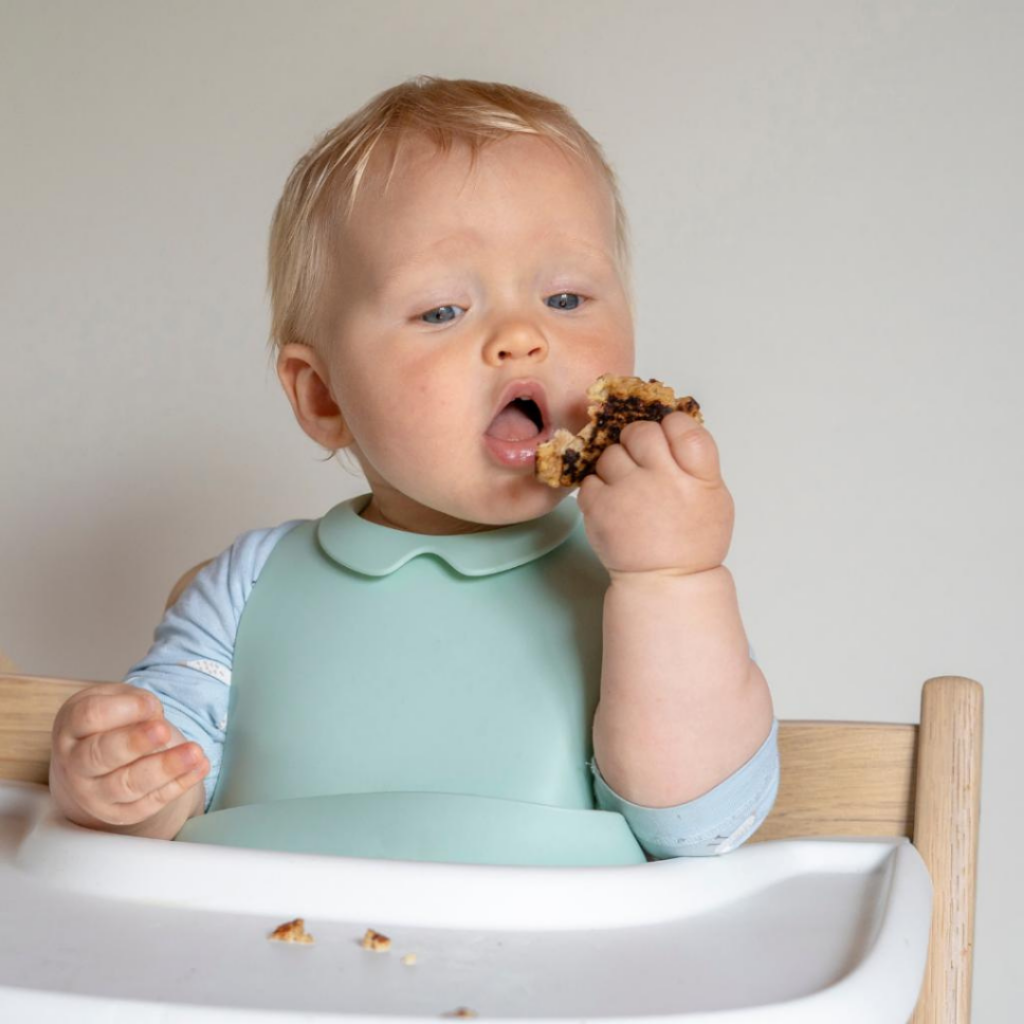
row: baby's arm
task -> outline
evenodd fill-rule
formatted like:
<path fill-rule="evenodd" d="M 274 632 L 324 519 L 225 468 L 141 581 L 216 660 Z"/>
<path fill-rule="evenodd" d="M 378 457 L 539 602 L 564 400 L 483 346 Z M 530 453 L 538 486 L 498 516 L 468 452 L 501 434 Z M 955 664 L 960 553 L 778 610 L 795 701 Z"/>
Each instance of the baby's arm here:
<path fill-rule="evenodd" d="M 154 641 L 147 654 L 128 671 L 125 682 L 151 693 L 161 702 L 167 719 L 186 739 L 198 744 L 211 765 L 204 781 L 202 811 L 209 809 L 219 776 L 222 750 L 227 726 L 235 640 L 243 609 L 264 565 L 280 538 L 304 520 L 291 520 L 274 528 L 251 530 L 239 536 L 230 547 L 204 566 L 166 614 L 154 633 Z"/>
<path fill-rule="evenodd" d="M 780 780 L 780 766 L 778 744 L 778 722 L 773 719 L 769 735 L 749 760 L 708 791 L 676 805 L 656 806 L 633 803 L 611 788 L 602 775 L 595 757 L 588 763 L 594 780 L 596 806 L 603 810 L 621 813 L 649 857 L 664 858 L 720 855 L 736 849 L 758 830 L 770 813 L 777 797 Z M 750 660 L 755 661 L 754 651 L 750 647 Z"/>
<path fill-rule="evenodd" d="M 750 656 L 733 577 L 723 563 L 732 537 L 735 504 L 722 478 L 717 445 L 709 431 L 683 412 L 672 412 L 660 422 L 630 422 L 596 462 L 596 473 L 583 479 L 578 498 L 590 542 L 611 576 L 604 605 L 601 693 L 593 724 L 594 757 L 606 782 L 627 809 L 638 808 L 661 828 L 671 824 L 670 856 L 728 851 L 748 837 L 767 813 L 778 781 L 777 739 L 771 695 L 764 674 Z M 717 825 L 708 818 L 722 816 Z"/>
<path fill-rule="evenodd" d="M 172 839 L 189 818 L 208 810 L 218 777 L 227 716 L 235 636 L 243 608 L 266 561 L 280 537 L 303 520 L 292 520 L 275 528 L 248 531 L 202 569 L 162 618 L 146 656 L 132 667 L 124 683 L 92 686 L 74 695 L 62 707 L 54 724 L 50 784 L 55 803 L 70 820 L 90 828 Z"/>
<path fill-rule="evenodd" d="M 741 621 L 736 586 L 729 570 L 722 566 L 707 572 L 685 577 L 657 577 L 612 582 L 605 597 L 604 658 L 600 701 L 594 721 L 595 752 L 607 783 L 630 800 L 649 806 L 669 806 L 693 800 L 712 789 L 745 763 L 762 746 L 773 725 L 773 706 L 767 682 L 759 666 L 749 657 L 749 644 Z"/>

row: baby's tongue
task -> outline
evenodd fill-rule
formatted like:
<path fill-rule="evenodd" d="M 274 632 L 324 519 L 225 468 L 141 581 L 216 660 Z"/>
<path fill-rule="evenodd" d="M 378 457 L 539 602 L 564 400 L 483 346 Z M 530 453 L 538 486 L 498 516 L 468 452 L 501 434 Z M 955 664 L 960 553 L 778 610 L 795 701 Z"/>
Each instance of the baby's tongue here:
<path fill-rule="evenodd" d="M 517 405 L 510 403 L 495 417 L 487 431 L 487 435 L 505 441 L 519 441 L 534 438 L 539 432 L 538 427 Z"/>

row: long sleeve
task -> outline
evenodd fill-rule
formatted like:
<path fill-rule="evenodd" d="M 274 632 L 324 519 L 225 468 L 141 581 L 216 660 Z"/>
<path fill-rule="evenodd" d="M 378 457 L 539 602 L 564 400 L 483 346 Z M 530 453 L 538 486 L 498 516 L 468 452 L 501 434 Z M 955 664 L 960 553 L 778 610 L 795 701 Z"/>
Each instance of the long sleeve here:
<path fill-rule="evenodd" d="M 124 681 L 154 693 L 163 703 L 166 720 L 203 749 L 211 766 L 205 781 L 205 808 L 209 807 L 219 775 L 227 719 L 235 639 L 243 608 L 265 563 L 280 538 L 304 520 L 291 520 L 277 527 L 248 531 L 200 571 L 155 629 L 154 641 L 146 655 L 129 669 Z"/>
<path fill-rule="evenodd" d="M 650 856 L 661 859 L 684 856 L 712 856 L 727 853 L 742 844 L 761 826 L 775 802 L 779 783 L 778 722 L 774 718 L 768 737 L 750 760 L 708 792 L 693 800 L 673 807 L 647 807 L 632 803 L 619 795 L 607 785 L 594 759 L 588 763 L 594 778 L 596 804 L 600 809 L 619 812 L 623 815 L 641 846 Z"/>

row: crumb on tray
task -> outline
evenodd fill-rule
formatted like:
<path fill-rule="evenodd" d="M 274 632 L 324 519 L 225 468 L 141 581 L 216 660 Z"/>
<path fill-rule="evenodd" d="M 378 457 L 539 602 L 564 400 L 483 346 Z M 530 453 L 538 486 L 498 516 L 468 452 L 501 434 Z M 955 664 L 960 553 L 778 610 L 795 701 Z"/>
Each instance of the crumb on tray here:
<path fill-rule="evenodd" d="M 310 944 L 314 942 L 313 936 L 305 931 L 303 918 L 298 918 L 277 926 L 268 938 L 272 940 L 295 943 Z"/>
<path fill-rule="evenodd" d="M 389 951 L 391 945 L 391 939 L 383 934 L 376 932 L 373 928 L 368 928 L 363 938 L 362 943 L 363 948 L 379 952 Z"/>

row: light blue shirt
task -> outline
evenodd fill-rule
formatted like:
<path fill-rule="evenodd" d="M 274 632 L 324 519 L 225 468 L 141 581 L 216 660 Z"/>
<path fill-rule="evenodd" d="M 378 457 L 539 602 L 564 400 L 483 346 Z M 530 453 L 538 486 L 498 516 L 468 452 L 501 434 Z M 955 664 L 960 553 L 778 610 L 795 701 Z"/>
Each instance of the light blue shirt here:
<path fill-rule="evenodd" d="M 227 720 L 234 645 L 239 622 L 250 593 L 275 545 L 289 530 L 308 520 L 291 520 L 273 528 L 251 530 L 239 536 L 231 546 L 201 570 L 158 625 L 150 651 L 126 673 L 125 681 L 154 693 L 163 704 L 167 721 L 202 748 L 211 766 L 205 781 L 205 809 L 209 808 L 219 774 Z M 723 854 L 742 844 L 762 823 L 774 804 L 780 779 L 776 720 L 769 734 L 753 758 L 703 796 L 673 807 L 651 808 L 629 802 L 609 788 L 593 759 L 587 764 L 593 776 L 596 807 L 622 814 L 642 847 L 653 858 Z"/>

